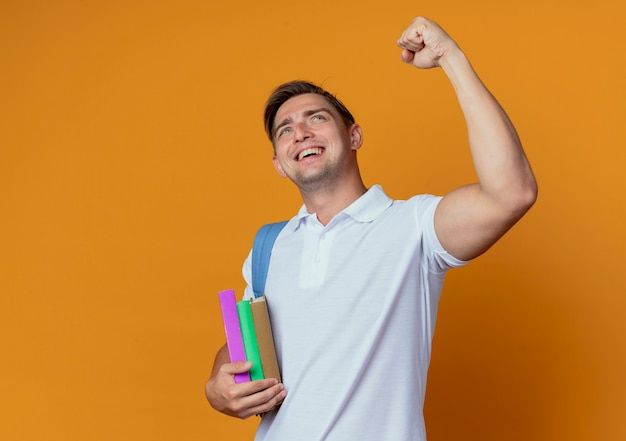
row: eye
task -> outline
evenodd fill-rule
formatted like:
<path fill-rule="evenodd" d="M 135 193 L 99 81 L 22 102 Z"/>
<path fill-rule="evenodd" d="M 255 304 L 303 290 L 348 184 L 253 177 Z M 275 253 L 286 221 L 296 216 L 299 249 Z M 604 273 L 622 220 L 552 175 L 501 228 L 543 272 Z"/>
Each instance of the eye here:
<path fill-rule="evenodd" d="M 293 130 L 292 129 L 290 126 L 286 126 L 282 128 L 281 128 L 276 135 L 278 137 L 280 137 L 289 133 Z"/>
<path fill-rule="evenodd" d="M 326 119 L 326 117 L 322 114 L 316 114 L 312 116 L 311 120 L 314 122 L 325 121 Z"/>

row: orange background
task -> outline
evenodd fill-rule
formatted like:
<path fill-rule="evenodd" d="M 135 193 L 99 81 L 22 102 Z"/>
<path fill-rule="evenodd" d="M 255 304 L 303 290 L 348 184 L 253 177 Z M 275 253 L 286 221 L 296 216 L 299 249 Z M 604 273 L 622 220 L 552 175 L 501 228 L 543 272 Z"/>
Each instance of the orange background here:
<path fill-rule="evenodd" d="M 414 15 L 422 14 L 437 20 L 465 49 L 478 72 L 514 120 L 540 183 L 540 197 L 532 212 L 486 255 L 464 268 L 450 273 L 441 304 L 426 405 L 429 440 L 626 440 L 625 278 L 621 260 L 624 250 L 626 134 L 624 121 L 626 40 L 622 34 L 626 15 L 617 0 L 504 2 L 493 0 L 431 2 L 422 6 L 411 1 L 192 1 L 2 1 L 0 7 L 0 327 L 2 359 L 0 366 L 0 440 L 200 440 L 251 439 L 257 420 L 241 421 L 213 412 L 202 394 L 216 351 L 224 340 L 216 292 L 231 287 L 242 293 L 240 269 L 258 225 L 293 216 L 300 204 L 298 193 L 275 173 L 261 121 L 263 103 L 273 86 L 290 79 L 304 78 L 323 83 L 350 107 L 366 133 L 360 159 L 366 185 L 380 183 L 396 199 L 423 192 L 442 193 L 474 179 L 461 116 L 450 85 L 441 71 L 420 72 L 400 62 L 395 40 Z"/>

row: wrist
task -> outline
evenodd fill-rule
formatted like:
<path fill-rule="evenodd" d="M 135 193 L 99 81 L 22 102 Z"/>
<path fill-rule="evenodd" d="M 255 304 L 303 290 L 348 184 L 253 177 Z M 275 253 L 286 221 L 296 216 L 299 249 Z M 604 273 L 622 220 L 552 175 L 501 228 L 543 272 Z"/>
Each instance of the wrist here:
<path fill-rule="evenodd" d="M 443 55 L 438 59 L 438 65 L 447 73 L 451 73 L 455 71 L 457 67 L 464 63 L 468 63 L 467 58 L 464 53 L 457 44 L 453 44 L 449 49 L 445 51 Z"/>

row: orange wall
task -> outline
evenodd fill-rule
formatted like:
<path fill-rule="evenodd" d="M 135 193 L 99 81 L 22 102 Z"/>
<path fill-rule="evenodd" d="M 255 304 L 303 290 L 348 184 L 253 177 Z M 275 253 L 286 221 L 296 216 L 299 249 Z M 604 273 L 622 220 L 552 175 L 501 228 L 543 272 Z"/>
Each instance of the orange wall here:
<path fill-rule="evenodd" d="M 626 41 L 622 31 L 626 16 L 613 0 L 586 2 L 531 0 L 514 4 L 493 0 L 432 2 L 423 6 L 408 0 L 291 2 L 283 1 L 40 1 L 4 2 L 0 6 L 0 332 L 2 338 L 0 440 L 199 440 L 250 439 L 257 421 L 236 421 L 211 411 L 202 389 L 223 336 L 216 295 L 221 288 L 243 289 L 240 268 L 258 225 L 292 216 L 300 204 L 297 192 L 274 173 L 261 122 L 262 103 L 275 84 L 299 77 L 323 83 L 348 104 L 365 130 L 365 144 L 359 155 L 367 184 L 382 183 L 389 194 L 399 199 L 421 192 L 441 193 L 474 179 L 465 140 L 465 130 L 451 88 L 440 71 L 420 72 L 401 63 L 394 41 L 416 13 L 436 19 L 461 43 L 481 75 L 515 121 L 540 183 L 540 198 L 533 211 L 484 257 L 450 275 L 442 299 L 425 413 L 431 440 L 626 440 L 625 280 L 621 260 L 624 250 L 626 136 L 624 122 Z"/>

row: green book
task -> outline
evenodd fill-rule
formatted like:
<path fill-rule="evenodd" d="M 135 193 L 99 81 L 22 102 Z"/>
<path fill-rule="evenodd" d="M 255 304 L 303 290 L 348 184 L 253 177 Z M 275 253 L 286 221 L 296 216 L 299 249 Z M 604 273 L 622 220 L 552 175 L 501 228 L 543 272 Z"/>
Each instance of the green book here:
<path fill-rule="evenodd" d="M 261 360 L 254 323 L 249 300 L 244 300 L 237 302 L 237 310 L 239 318 L 242 336 L 246 355 L 246 359 L 252 363 L 252 366 L 249 372 L 251 381 L 264 379 L 264 377 Z"/>

